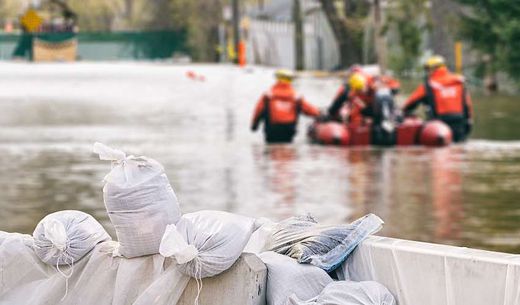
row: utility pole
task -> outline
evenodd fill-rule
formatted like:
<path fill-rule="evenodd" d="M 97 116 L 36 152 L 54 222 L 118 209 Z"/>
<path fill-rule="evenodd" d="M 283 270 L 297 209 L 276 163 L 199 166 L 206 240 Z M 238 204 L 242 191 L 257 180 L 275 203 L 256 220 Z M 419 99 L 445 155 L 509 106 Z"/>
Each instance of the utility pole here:
<path fill-rule="evenodd" d="M 232 0 L 232 20 L 233 34 L 233 38 L 234 48 L 235 54 L 238 54 L 238 46 L 240 42 L 240 29 L 239 25 L 240 21 L 239 4 L 239 0 Z M 238 63 L 238 56 L 236 56 L 235 61 L 235 63 Z"/>
<path fill-rule="evenodd" d="M 373 4 L 374 22 L 374 37 L 375 41 L 374 42 L 376 49 L 378 64 L 381 70 L 381 73 L 384 74 L 386 70 L 386 46 L 384 38 L 381 34 L 382 25 L 381 9 L 381 5 L 380 0 L 374 0 Z"/>
<path fill-rule="evenodd" d="M 301 11 L 300 0 L 293 0 L 293 21 L 295 29 L 294 34 L 295 32 L 295 56 L 296 70 L 304 70 L 304 42 L 303 23 Z"/>

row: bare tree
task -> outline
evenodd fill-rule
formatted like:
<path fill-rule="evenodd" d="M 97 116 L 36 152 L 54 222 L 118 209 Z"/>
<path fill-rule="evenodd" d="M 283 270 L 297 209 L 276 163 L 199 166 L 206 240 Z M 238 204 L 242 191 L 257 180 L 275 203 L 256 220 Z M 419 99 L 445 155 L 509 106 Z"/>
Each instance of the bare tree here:
<path fill-rule="evenodd" d="M 344 14 L 341 13 L 336 6 L 334 0 L 320 0 L 323 9 L 329 21 L 335 36 L 338 42 L 341 56 L 341 67 L 347 67 L 353 64 L 360 62 L 362 56 L 360 39 L 357 37 L 362 30 L 360 23 L 363 18 L 360 14 L 360 10 L 365 11 L 366 5 L 365 1 L 353 0 L 343 0 Z"/>

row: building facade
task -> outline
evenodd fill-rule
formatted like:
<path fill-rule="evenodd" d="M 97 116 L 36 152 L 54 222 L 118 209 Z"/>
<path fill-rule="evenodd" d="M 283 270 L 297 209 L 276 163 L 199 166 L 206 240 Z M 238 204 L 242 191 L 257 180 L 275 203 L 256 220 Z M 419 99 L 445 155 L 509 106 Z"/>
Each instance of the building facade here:
<path fill-rule="evenodd" d="M 295 26 L 293 22 L 293 0 L 275 0 L 260 8 L 256 7 L 249 10 L 248 15 L 250 20 L 247 36 L 248 62 L 252 64 L 289 68 L 294 69 L 296 65 L 295 38 Z M 340 61 L 340 55 L 337 42 L 326 16 L 322 10 L 319 1 L 313 0 L 300 0 L 303 20 L 304 44 L 304 65 L 306 70 L 332 70 L 338 68 Z"/>

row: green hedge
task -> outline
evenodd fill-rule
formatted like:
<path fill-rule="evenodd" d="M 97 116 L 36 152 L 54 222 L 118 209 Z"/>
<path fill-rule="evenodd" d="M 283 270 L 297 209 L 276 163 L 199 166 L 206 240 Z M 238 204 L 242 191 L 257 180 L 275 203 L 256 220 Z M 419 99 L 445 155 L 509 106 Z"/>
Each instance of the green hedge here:
<path fill-rule="evenodd" d="M 71 33 L 47 33 L 25 34 L 0 34 L 0 59 L 8 59 L 15 55 L 21 57 L 29 58 L 33 35 L 39 39 L 51 42 L 59 42 L 71 39 L 78 39 L 78 53 L 79 58 L 87 60 L 150 60 L 170 58 L 175 53 L 180 53 L 189 54 L 189 50 L 186 43 L 186 33 L 183 31 L 149 31 L 145 32 L 82 32 L 77 34 Z"/>

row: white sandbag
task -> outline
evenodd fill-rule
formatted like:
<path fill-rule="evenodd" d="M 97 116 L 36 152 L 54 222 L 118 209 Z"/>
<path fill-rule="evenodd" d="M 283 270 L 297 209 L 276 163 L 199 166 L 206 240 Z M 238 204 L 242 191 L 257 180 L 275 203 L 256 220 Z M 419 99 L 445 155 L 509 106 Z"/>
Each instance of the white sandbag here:
<path fill-rule="evenodd" d="M 300 300 L 309 300 L 319 295 L 324 288 L 334 281 L 326 272 L 319 268 L 308 264 L 300 264 L 295 260 L 287 256 L 272 252 L 264 252 L 259 255 L 260 259 L 266 264 L 268 271 L 267 287 L 266 292 L 267 305 L 285 305 L 289 296 L 293 295 Z"/>
<path fill-rule="evenodd" d="M 32 249 L 32 237 L 19 234 L 10 233 L 6 236 L 0 233 L 0 287 L 0 305 L 48 305 L 52 304 L 67 305 L 166 305 L 177 304 L 190 278 L 177 271 L 177 266 L 160 255 L 154 255 L 130 259 L 112 256 L 116 243 L 112 241 L 104 242 L 97 245 L 90 254 L 74 265 L 74 272 L 69 279 L 65 279 L 55 268 L 43 263 Z M 68 274 L 71 267 L 63 266 L 63 271 Z M 67 293 L 66 284 L 67 280 L 69 284 Z"/>
<path fill-rule="evenodd" d="M 244 249 L 244 252 L 259 254 L 268 250 L 269 244 L 272 240 L 272 235 L 274 231 L 277 224 L 274 222 L 266 218 L 259 218 L 255 220 L 255 230 Z"/>
<path fill-rule="evenodd" d="M 160 252 L 164 257 L 174 257 L 179 267 L 179 271 L 185 274 L 198 279 L 214 276 L 230 268 L 241 254 L 255 227 L 255 219 L 220 211 L 201 211 L 183 215 L 176 225 L 168 226 L 161 243 Z"/>
<path fill-rule="evenodd" d="M 158 253 L 161 239 L 168 224 L 175 224 L 181 216 L 176 196 L 164 172 L 164 168 L 155 160 L 144 157 L 127 156 L 124 152 L 110 148 L 100 143 L 94 143 L 94 152 L 99 154 L 100 159 L 112 161 L 112 169 L 109 174 L 104 177 L 105 185 L 103 189 L 105 205 L 111 221 L 115 228 L 120 246 L 118 250 L 121 255 L 129 258 Z"/>
<path fill-rule="evenodd" d="M 42 261 L 52 266 L 63 265 L 72 265 L 81 259 L 99 243 L 110 240 L 111 238 L 102 226 L 91 216 L 81 211 L 67 210 L 53 213 L 48 215 L 41 220 L 36 227 L 33 233 L 35 252 Z"/>
<path fill-rule="evenodd" d="M 349 224 L 337 225 L 319 225 L 310 215 L 304 216 L 292 217 L 277 224 L 272 228 L 272 234 L 271 239 L 266 245 L 267 249 L 297 259 L 299 263 L 308 263 L 319 267 L 328 272 L 331 272 L 341 265 L 348 256 L 355 248 L 360 243 L 370 235 L 375 233 L 381 229 L 384 222 L 377 216 L 373 214 L 368 214 Z"/>
<path fill-rule="evenodd" d="M 14 289 L 21 287 L 26 287 L 30 286 L 29 281 L 46 279 L 48 270 L 51 272 L 56 269 L 43 263 L 32 248 L 33 246 L 33 237 L 29 235 L 13 233 L 0 232 L 0 305 L 9 304 L 16 304 L 18 303 L 10 301 L 4 296 Z M 24 302 L 20 302 L 17 304 L 28 304 L 26 292 Z"/>
<path fill-rule="evenodd" d="M 160 254 L 166 257 L 170 257 L 174 258 L 177 264 L 181 265 L 186 263 L 196 258 L 199 252 L 196 247 L 187 243 L 185 239 L 177 229 L 176 224 L 168 225 L 162 238 L 159 250 Z"/>
<path fill-rule="evenodd" d="M 379 283 L 372 281 L 357 282 L 347 281 L 339 281 L 328 284 L 319 295 L 311 300 L 303 301 L 294 294 L 290 296 L 286 305 L 395 305 L 396 303 L 395 299 L 388 289 Z"/>

